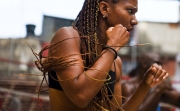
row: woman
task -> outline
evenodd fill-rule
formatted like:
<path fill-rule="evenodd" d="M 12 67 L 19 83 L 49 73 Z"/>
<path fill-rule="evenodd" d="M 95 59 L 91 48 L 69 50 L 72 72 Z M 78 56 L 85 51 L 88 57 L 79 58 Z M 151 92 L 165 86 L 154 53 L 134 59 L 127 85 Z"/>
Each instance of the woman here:
<path fill-rule="evenodd" d="M 115 111 L 119 110 L 132 111 L 136 111 L 143 100 L 144 97 L 151 87 L 153 87 L 163 81 L 168 75 L 161 67 L 156 64 L 152 65 L 150 69 L 146 73 L 142 81 L 134 94 L 129 101 L 122 105 L 121 87 L 122 65 L 120 57 L 117 57 L 117 51 L 121 49 L 128 41 L 130 36 L 129 31 L 133 30 L 133 26 L 137 24 L 137 21 L 135 15 L 138 9 L 137 0 L 85 0 L 84 4 L 80 12 L 77 17 L 72 26 L 62 28 L 57 31 L 52 40 L 49 49 L 49 56 L 45 59 L 40 55 L 40 60 L 37 66 L 41 70 L 46 74 L 48 71 L 49 79 L 49 92 L 51 108 L 52 111 Z"/>

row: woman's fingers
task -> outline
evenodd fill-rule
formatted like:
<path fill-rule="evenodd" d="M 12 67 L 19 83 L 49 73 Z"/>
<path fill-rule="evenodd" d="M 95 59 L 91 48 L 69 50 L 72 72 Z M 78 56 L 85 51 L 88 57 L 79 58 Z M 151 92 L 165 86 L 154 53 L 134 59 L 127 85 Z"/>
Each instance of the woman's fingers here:
<path fill-rule="evenodd" d="M 156 71 L 153 81 L 157 81 L 158 82 L 159 81 L 159 77 L 160 77 L 163 71 L 162 67 L 156 64 L 155 63 Z"/>
<path fill-rule="evenodd" d="M 147 71 L 145 75 L 145 78 L 144 78 L 147 84 L 151 84 L 156 72 L 156 68 L 153 66 L 151 66 Z"/>
<path fill-rule="evenodd" d="M 126 44 L 130 37 L 130 33 L 128 32 L 126 27 L 124 27 L 120 24 L 118 24 L 113 27 L 109 27 L 107 31 L 106 30 L 107 38 L 107 44 L 105 45 L 112 46 L 119 46 L 119 49 Z"/>
<path fill-rule="evenodd" d="M 168 73 L 167 75 L 166 71 L 163 70 L 159 77 L 155 79 L 157 80 L 154 82 L 162 82 L 165 78 L 166 80 Z"/>
<path fill-rule="evenodd" d="M 156 70 L 157 70 L 154 77 L 153 81 L 157 81 L 158 82 L 160 80 L 166 79 L 167 78 L 169 74 L 163 69 L 162 70 L 162 66 L 157 66 L 156 64 Z"/>
<path fill-rule="evenodd" d="M 165 79 L 169 76 L 169 73 L 165 73 L 167 74 L 162 78 Z"/>
<path fill-rule="evenodd" d="M 108 31 L 112 31 L 114 27 L 109 27 L 107 31 L 108 33 Z"/>
<path fill-rule="evenodd" d="M 146 80 L 148 84 L 152 87 L 153 87 L 162 82 L 163 81 L 165 81 L 163 80 L 167 78 L 169 74 L 163 69 L 162 68 L 162 67 L 156 64 L 153 64 L 147 72 L 147 78 L 149 79 Z"/>

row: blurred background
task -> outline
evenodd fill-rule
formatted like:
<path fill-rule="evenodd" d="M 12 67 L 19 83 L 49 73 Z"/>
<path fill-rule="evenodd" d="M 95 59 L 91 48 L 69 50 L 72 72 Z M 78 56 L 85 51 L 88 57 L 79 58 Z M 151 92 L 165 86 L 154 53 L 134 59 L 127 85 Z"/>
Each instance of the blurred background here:
<path fill-rule="evenodd" d="M 35 92 L 37 92 L 42 79 L 42 74 L 35 66 L 34 62 L 36 59 L 31 50 L 24 41 L 28 43 L 37 54 L 44 47 L 48 45 L 52 37 L 57 30 L 62 27 L 71 25 L 71 24 L 76 17 L 82 6 L 84 0 L 0 0 L 0 111 L 40 111 L 42 106 L 45 111 L 49 111 L 49 105 L 48 90 L 41 93 L 39 99 Z M 122 59 L 123 65 L 123 80 L 128 78 L 127 74 L 135 67 L 136 67 L 137 59 L 141 54 L 147 51 L 153 51 L 159 53 L 164 59 L 163 67 L 170 75 L 173 86 L 180 91 L 180 21 L 180 0 L 139 0 L 139 7 L 138 12 L 136 15 L 139 23 L 131 34 L 131 39 L 127 45 L 132 46 L 136 44 L 150 43 L 153 45 L 149 45 L 134 47 L 123 47 L 118 53 Z M 169 109 L 165 111 L 178 111 L 179 109 L 167 105 Z M 42 85 L 42 90 L 47 90 L 48 88 L 45 82 Z M 47 55 L 48 51 L 42 54 Z"/>

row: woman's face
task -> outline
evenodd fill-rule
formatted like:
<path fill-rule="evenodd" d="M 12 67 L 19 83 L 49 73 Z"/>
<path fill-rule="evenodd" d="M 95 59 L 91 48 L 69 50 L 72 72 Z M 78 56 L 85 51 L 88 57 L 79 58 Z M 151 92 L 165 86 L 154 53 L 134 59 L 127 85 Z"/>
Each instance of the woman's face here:
<path fill-rule="evenodd" d="M 138 8 L 138 1 L 136 0 L 121 0 L 117 3 L 108 3 L 109 5 L 108 15 L 107 19 L 107 23 L 108 27 L 112 27 L 116 25 L 116 24 L 120 24 L 127 28 L 128 32 L 129 31 L 133 30 L 133 26 L 137 24 L 138 23 L 136 18 L 135 13 L 137 12 Z"/>

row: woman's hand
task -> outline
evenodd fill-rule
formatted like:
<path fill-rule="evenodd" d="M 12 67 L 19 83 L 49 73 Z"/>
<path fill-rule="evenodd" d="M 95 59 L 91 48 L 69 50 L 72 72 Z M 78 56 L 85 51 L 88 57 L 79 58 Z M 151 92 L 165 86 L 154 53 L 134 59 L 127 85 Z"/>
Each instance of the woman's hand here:
<path fill-rule="evenodd" d="M 156 64 L 153 64 L 147 71 L 145 75 L 144 76 L 143 80 L 141 81 L 147 84 L 151 87 L 153 87 L 159 84 L 167 78 L 169 74 L 163 69 L 162 68 L 162 67 Z"/>
<path fill-rule="evenodd" d="M 116 27 L 112 27 L 108 28 L 107 32 L 106 30 L 107 38 L 107 44 L 105 45 L 112 46 L 120 46 L 120 47 L 113 47 L 117 52 L 121 47 L 121 46 L 124 46 L 128 41 L 130 37 L 130 33 L 126 30 L 128 29 L 124 27 L 120 24 L 116 25 L 114 26 Z"/>

